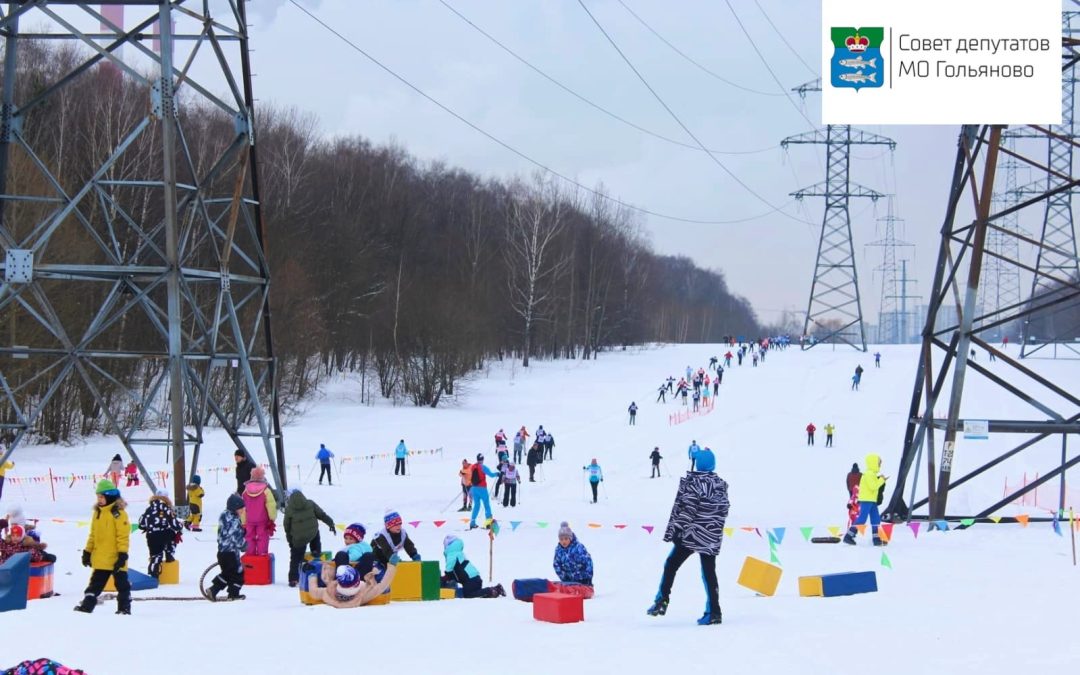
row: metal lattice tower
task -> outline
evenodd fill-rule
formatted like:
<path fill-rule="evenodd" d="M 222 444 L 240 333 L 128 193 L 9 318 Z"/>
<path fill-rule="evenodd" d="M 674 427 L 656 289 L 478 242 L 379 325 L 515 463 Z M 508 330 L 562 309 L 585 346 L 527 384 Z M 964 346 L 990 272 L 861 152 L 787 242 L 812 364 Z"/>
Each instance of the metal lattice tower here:
<path fill-rule="evenodd" d="M 906 300 L 912 296 L 907 295 L 906 268 L 903 278 L 905 288 L 899 289 L 901 266 L 897 259 L 897 249 L 911 247 L 915 245 L 896 239 L 896 225 L 905 221 L 895 215 L 893 200 L 890 195 L 887 202 L 887 215 L 877 220 L 883 225 L 884 235 L 882 239 L 867 244 L 867 246 L 882 248 L 882 264 L 874 269 L 882 273 L 882 290 L 879 310 L 878 333 L 878 342 L 884 344 L 897 344 L 907 340 Z M 905 304 L 905 310 L 902 315 L 897 304 Z"/>
<path fill-rule="evenodd" d="M 1002 135 L 1006 151 L 1006 159 L 999 163 L 999 189 L 995 190 L 993 197 L 995 211 L 1006 212 L 999 223 L 1003 231 L 992 230 L 987 233 L 986 254 L 983 265 L 978 303 L 983 315 L 991 320 L 1001 312 L 1014 311 L 1021 301 L 1020 271 L 1005 261 L 1019 259 L 1019 240 L 1016 235 L 1021 233 L 1017 212 L 1009 210 L 1020 202 L 1020 193 L 1017 186 L 1017 170 L 1020 164 L 1010 153 L 1015 154 L 1017 135 L 1008 131 Z M 1001 340 L 1013 326 L 1000 326 L 989 338 Z"/>
<path fill-rule="evenodd" d="M 1054 192 L 1046 201 L 1040 242 L 1030 296 L 1033 301 L 1041 293 L 1058 289 L 1058 279 L 1080 279 L 1080 268 L 1072 208 L 1072 189 L 1053 191 L 1067 182 L 1067 177 L 1073 175 L 1073 150 L 1076 137 L 1074 112 L 1075 100 L 1076 69 L 1071 50 L 1067 44 L 1063 50 L 1062 93 L 1062 124 L 1049 127 L 1054 134 L 1046 137 L 1048 152 L 1046 192 Z M 1025 328 L 1021 357 L 1029 356 L 1052 344 L 1055 357 L 1059 344 L 1076 355 L 1080 354 L 1071 343 L 1080 327 L 1073 325 L 1063 325 L 1054 312 L 1030 318 L 1035 326 L 1028 325 L 1036 334 L 1037 344 L 1030 344 L 1031 333 Z M 1062 13 L 1063 34 L 1069 36 L 1074 33 L 1073 23 L 1080 13 L 1072 11 Z"/>
<path fill-rule="evenodd" d="M 191 448 L 191 472 L 195 471 L 205 423 L 221 426 L 237 448 L 250 456 L 247 442 L 261 443 L 278 490 L 285 487 L 268 299 L 270 279 L 259 199 L 246 0 L 218 3 L 151 0 L 112 2 L 128 9 L 127 25 L 119 25 L 90 4 L 69 0 L 8 3 L 0 12 L 0 33 L 5 39 L 2 120 L 0 135 L 0 241 L 6 254 L 0 288 L 0 325 L 8 338 L 0 346 L 0 429 L 15 438 L 0 463 L 9 457 L 61 391 L 76 392 L 83 404 L 98 410 L 108 432 L 118 438 L 152 490 L 155 483 L 139 455 L 167 447 L 177 504 L 186 505 L 186 461 Z M 52 160 L 42 151 L 43 137 L 69 132 L 45 112 L 62 105 L 60 97 L 81 86 L 116 89 L 116 101 L 142 100 L 127 119 L 107 118 L 115 126 L 115 143 L 96 149 L 79 149 L 97 165 L 80 169 Z M 19 60 L 32 41 L 77 45 L 76 56 L 48 81 L 23 86 Z M 159 38 L 160 54 L 148 45 Z"/>
<path fill-rule="evenodd" d="M 824 128 L 785 138 L 780 145 L 785 148 L 793 144 L 824 144 L 827 149 L 826 181 L 791 193 L 796 199 L 814 196 L 825 197 L 825 210 L 803 334 L 815 338 L 805 349 L 822 342 L 842 342 L 866 352 L 866 340 L 851 231 L 849 204 L 852 197 L 867 197 L 876 201 L 882 194 L 852 182 L 850 178 L 850 153 L 852 145 L 885 145 L 894 150 L 895 142 L 885 137 L 861 131 L 848 125 L 829 125 Z M 805 86 L 795 91 L 808 91 Z"/>

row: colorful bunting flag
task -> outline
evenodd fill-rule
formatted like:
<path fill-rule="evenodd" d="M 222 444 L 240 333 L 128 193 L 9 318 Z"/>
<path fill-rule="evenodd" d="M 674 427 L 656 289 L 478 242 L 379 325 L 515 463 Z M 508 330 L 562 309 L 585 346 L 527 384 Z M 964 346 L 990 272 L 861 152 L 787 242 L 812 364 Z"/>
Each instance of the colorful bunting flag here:
<path fill-rule="evenodd" d="M 1015 517 L 1017 521 L 1021 523 L 1024 528 L 1028 527 L 1029 517 L 1026 513 L 1022 515 L 1018 515 Z"/>
<path fill-rule="evenodd" d="M 512 532 L 516 530 L 518 526 L 523 522 L 521 521 L 510 521 L 511 526 L 512 528 Z"/>
<path fill-rule="evenodd" d="M 421 521 L 409 521 L 408 523 L 412 528 L 416 529 L 419 525 Z"/>
<path fill-rule="evenodd" d="M 998 516 L 990 516 L 989 519 L 996 524 L 1000 523 L 1002 517 Z"/>
<path fill-rule="evenodd" d="M 890 560 L 886 553 L 883 552 L 880 562 L 882 566 L 887 568 L 892 569 L 891 561 Z"/>
<path fill-rule="evenodd" d="M 626 528 L 626 524 L 615 524 L 614 527 L 616 529 L 621 529 L 619 530 Z"/>
<path fill-rule="evenodd" d="M 1055 514 L 1052 520 L 1052 526 L 1055 533 L 1059 536 L 1063 536 L 1063 534 L 1060 526 L 1060 522 L 1058 518 L 1057 514 Z"/>
<path fill-rule="evenodd" d="M 441 526 L 445 524 L 446 520 L 438 520 L 433 522 L 433 523 L 436 528 L 440 528 Z"/>
<path fill-rule="evenodd" d="M 742 530 L 748 532 L 754 532 L 755 530 L 755 528 L 751 527 L 741 527 Z"/>
<path fill-rule="evenodd" d="M 865 535 L 867 525 L 864 522 L 863 524 L 859 524 L 855 525 L 856 529 L 860 535 Z"/>
<path fill-rule="evenodd" d="M 891 541 L 894 524 L 890 523 L 883 523 L 880 528 L 881 539 L 886 542 Z"/>
<path fill-rule="evenodd" d="M 777 543 L 778 545 L 781 544 L 785 535 L 786 529 L 785 527 L 777 527 L 772 529 Z"/>
<path fill-rule="evenodd" d="M 544 521 L 538 521 L 537 523 L 537 527 L 540 528 L 546 528 L 548 525 L 548 523 Z"/>
<path fill-rule="evenodd" d="M 139 527 L 138 523 L 131 523 L 130 526 L 130 530 L 132 533 L 136 532 L 139 528 Z"/>
<path fill-rule="evenodd" d="M 652 534 L 653 530 L 654 530 L 654 526 L 648 525 L 641 525 L 642 529 L 644 529 L 647 533 Z"/>
<path fill-rule="evenodd" d="M 814 529 L 811 525 L 810 527 L 800 527 L 800 532 L 804 538 L 804 540 L 808 542 L 811 539 L 813 530 Z"/>
<path fill-rule="evenodd" d="M 908 525 L 913 532 L 914 537 L 917 539 L 921 523 L 919 522 L 909 522 Z"/>
<path fill-rule="evenodd" d="M 934 527 L 942 531 L 949 531 L 950 528 L 945 520 L 934 520 L 933 523 Z"/>
<path fill-rule="evenodd" d="M 777 565 L 781 565 L 780 561 L 776 555 L 774 550 L 770 550 L 770 563 L 776 564 Z"/>
<path fill-rule="evenodd" d="M 966 518 L 961 520 L 961 525 L 965 527 L 972 527 L 975 523 L 975 518 Z"/>
<path fill-rule="evenodd" d="M 827 528 L 830 533 L 832 537 L 839 537 L 841 529 L 839 526 L 828 526 Z"/>
<path fill-rule="evenodd" d="M 590 522 L 591 523 L 587 523 L 588 528 L 597 529 L 602 527 L 602 525 L 598 523 L 594 523 Z"/>

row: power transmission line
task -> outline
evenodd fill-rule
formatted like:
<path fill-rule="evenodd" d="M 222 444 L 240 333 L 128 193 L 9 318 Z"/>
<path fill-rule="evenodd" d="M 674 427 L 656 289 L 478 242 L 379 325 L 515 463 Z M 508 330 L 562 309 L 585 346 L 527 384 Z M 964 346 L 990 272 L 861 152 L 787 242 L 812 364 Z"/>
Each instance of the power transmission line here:
<path fill-rule="evenodd" d="M 703 150 L 696 145 L 674 139 L 641 126 L 600 105 L 566 85 L 520 55 L 472 21 L 445 0 L 438 0 L 441 4 L 460 19 L 511 56 L 553 84 L 584 103 L 604 114 L 640 132 L 671 144 L 699 151 Z M 739 151 L 708 149 L 708 152 L 725 155 L 744 155 L 757 154 L 776 149 L 779 145 L 773 145 L 768 147 L 753 150 Z"/>
<path fill-rule="evenodd" d="M 578 3 L 623 60 L 653 96 L 675 121 L 725 173 L 746 191 L 757 199 L 785 217 L 798 222 L 808 222 L 801 218 L 796 217 L 782 211 L 782 207 L 775 206 L 743 181 L 722 162 L 706 149 L 704 145 L 697 137 L 682 121 L 679 117 L 649 83 L 587 7 L 582 0 L 578 0 Z"/>
<path fill-rule="evenodd" d="M 769 24 L 788 48 L 795 56 L 806 68 L 812 75 L 818 75 L 818 69 L 811 67 L 786 39 L 782 32 L 778 29 L 764 9 L 757 0 L 754 0 L 756 6 Z"/>
<path fill-rule="evenodd" d="M 326 30 L 388 74 L 445 112 L 483 136 L 536 167 L 588 193 L 633 211 L 662 219 L 690 224 L 716 225 L 735 224 L 756 220 L 778 212 L 787 217 L 800 222 L 807 222 L 788 214 L 781 209 L 791 204 L 794 200 L 789 201 L 780 207 L 774 207 L 769 203 L 770 210 L 746 218 L 718 220 L 696 219 L 676 216 L 633 205 L 589 187 L 572 178 L 549 167 L 488 132 L 427 93 L 387 66 L 336 30 L 311 11 L 304 7 L 295 0 L 287 0 L 294 6 Z"/>

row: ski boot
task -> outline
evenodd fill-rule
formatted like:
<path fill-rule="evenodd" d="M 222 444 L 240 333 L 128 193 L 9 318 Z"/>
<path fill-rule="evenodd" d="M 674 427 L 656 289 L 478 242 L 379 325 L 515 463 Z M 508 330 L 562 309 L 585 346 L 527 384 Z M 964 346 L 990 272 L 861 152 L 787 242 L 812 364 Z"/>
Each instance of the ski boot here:
<path fill-rule="evenodd" d="M 876 547 L 880 547 L 887 546 L 887 542 L 875 537 L 873 540 L 873 545 Z"/>
<path fill-rule="evenodd" d="M 495 585 L 496 597 L 505 597 L 506 593 L 503 586 L 501 584 Z"/>
<path fill-rule="evenodd" d="M 843 543 L 846 544 L 854 546 L 856 545 L 856 542 L 854 538 L 850 535 L 845 535 L 843 539 Z"/>
<path fill-rule="evenodd" d="M 666 597 L 658 597 L 654 602 L 652 606 L 646 610 L 646 613 L 651 616 L 664 616 L 668 607 L 669 599 Z"/>
<path fill-rule="evenodd" d="M 701 618 L 697 620 L 697 625 L 705 625 L 722 624 L 722 614 L 720 610 L 718 610 L 714 613 L 706 612 Z"/>

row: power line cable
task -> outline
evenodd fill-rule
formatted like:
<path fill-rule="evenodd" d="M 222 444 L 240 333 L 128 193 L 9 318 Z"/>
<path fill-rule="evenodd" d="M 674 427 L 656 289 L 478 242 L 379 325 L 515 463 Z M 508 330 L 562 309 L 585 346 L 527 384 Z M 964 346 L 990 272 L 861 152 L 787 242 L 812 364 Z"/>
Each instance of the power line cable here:
<path fill-rule="evenodd" d="M 596 18 L 589 10 L 582 0 L 578 0 L 578 3 L 623 60 L 653 96 L 690 138 L 694 140 L 709 157 L 715 163 L 731 178 L 746 191 L 757 199 L 785 217 L 798 222 L 808 222 L 803 219 L 784 212 L 781 207 L 775 206 L 743 181 L 714 155 L 707 150 L 704 145 L 697 137 L 682 121 L 634 65 Z"/>
<path fill-rule="evenodd" d="M 611 111 L 569 87 L 530 62 L 476 24 L 445 0 L 438 0 L 442 5 L 464 22 L 514 58 L 553 84 L 584 103 L 604 114 L 640 132 L 672 144 L 698 151 L 702 151 L 699 146 L 674 139 L 641 126 Z M 778 148 L 778 144 L 763 148 L 752 150 L 739 151 L 708 149 L 708 152 L 725 155 L 746 155 L 763 153 Z"/>
<path fill-rule="evenodd" d="M 632 16 L 657 38 L 684 59 L 704 72 L 714 78 L 740 90 L 764 96 L 780 96 L 781 94 L 770 92 L 766 92 L 741 85 L 726 78 L 716 73 L 703 65 L 685 53 L 668 40 L 625 4 L 622 0 L 618 0 L 619 4 Z"/>
<path fill-rule="evenodd" d="M 770 204 L 770 210 L 756 215 L 736 219 L 714 220 L 698 219 L 676 216 L 633 205 L 589 187 L 547 166 L 480 127 L 433 97 L 394 71 L 336 30 L 296 0 L 287 0 L 294 6 L 326 30 L 388 74 L 439 108 L 478 133 L 536 167 L 586 192 L 633 211 L 647 215 L 682 223 L 710 225 L 736 224 L 760 219 L 778 211 L 787 218 L 795 218 L 779 209 L 792 204 L 794 199 L 786 203 L 781 207 L 774 207 Z"/>
<path fill-rule="evenodd" d="M 756 6 L 769 24 L 788 48 L 795 56 L 806 68 L 812 75 L 818 76 L 818 69 L 812 68 L 802 57 L 787 40 L 782 32 L 778 29 L 764 9 L 757 0 L 754 0 Z"/>

